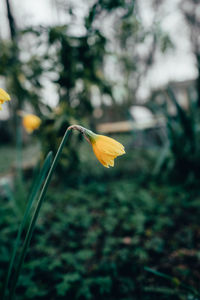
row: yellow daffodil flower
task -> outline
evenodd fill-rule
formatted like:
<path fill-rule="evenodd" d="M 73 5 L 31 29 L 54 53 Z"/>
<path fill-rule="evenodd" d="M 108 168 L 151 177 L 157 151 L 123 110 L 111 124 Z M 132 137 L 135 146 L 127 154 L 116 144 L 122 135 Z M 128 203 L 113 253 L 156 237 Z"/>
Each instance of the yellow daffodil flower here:
<path fill-rule="evenodd" d="M 32 133 L 34 130 L 38 129 L 41 124 L 41 119 L 35 115 L 31 114 L 27 114 L 23 116 L 23 118 L 22 122 L 25 129 L 28 133 Z"/>
<path fill-rule="evenodd" d="M 93 132 L 82 127 L 82 132 L 88 141 L 92 145 L 93 149 L 94 152 L 97 158 L 103 166 L 109 168 L 109 166 L 113 167 L 114 165 L 114 159 L 118 156 L 125 154 L 124 146 L 123 145 L 112 138 L 106 136 L 93 133 Z"/>
<path fill-rule="evenodd" d="M 10 97 L 7 92 L 5 92 L 1 87 L 0 89 L 0 110 L 2 110 L 2 106 L 1 106 L 5 101 L 9 101 L 10 99 Z"/>
<path fill-rule="evenodd" d="M 93 148 L 93 150 L 97 158 L 103 166 L 109 168 L 109 166 L 113 167 L 114 165 L 114 159 L 118 156 L 125 154 L 124 146 L 122 144 L 111 138 L 106 136 L 96 134 L 94 138 L 91 139 L 91 143 Z"/>

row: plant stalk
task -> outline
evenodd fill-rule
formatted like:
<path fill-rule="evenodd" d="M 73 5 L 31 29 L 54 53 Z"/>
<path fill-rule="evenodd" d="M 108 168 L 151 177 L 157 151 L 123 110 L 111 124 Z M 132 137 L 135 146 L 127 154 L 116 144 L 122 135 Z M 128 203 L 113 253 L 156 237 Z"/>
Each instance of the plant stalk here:
<path fill-rule="evenodd" d="M 49 171 L 50 164 L 52 160 L 52 152 L 49 152 L 46 158 L 40 173 L 35 182 L 33 188 L 29 197 L 28 203 L 25 211 L 23 219 L 19 227 L 16 239 L 13 248 L 8 268 L 3 286 L 1 297 L 2 300 L 4 300 L 6 295 L 7 288 L 11 274 L 12 269 L 15 259 L 17 251 L 18 244 L 19 244 L 22 232 L 26 223 L 27 219 L 28 218 L 34 201 L 39 191 L 46 176 L 48 169 Z"/>
<path fill-rule="evenodd" d="M 27 232 L 25 238 L 21 254 L 20 255 L 18 264 L 13 278 L 11 287 L 10 291 L 9 300 L 13 300 L 16 287 L 20 273 L 23 264 L 33 233 L 38 216 L 44 199 L 50 182 L 52 177 L 52 175 L 56 167 L 64 146 L 65 146 L 67 140 L 71 129 L 78 129 L 72 127 L 74 126 L 70 126 L 66 131 L 62 140 L 59 147 L 50 169 L 47 176 L 44 184 L 39 197 L 38 202 L 36 207 L 31 221 Z"/>

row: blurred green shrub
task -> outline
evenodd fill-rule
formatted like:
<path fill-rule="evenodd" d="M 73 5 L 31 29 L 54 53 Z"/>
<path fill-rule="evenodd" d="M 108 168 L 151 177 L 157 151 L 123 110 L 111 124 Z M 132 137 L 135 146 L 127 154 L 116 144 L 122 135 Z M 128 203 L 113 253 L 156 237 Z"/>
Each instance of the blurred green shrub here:
<path fill-rule="evenodd" d="M 155 184 L 147 179 L 133 181 L 129 174 L 121 180 L 118 174 L 108 181 L 104 174 L 97 179 L 94 175 L 90 182 L 84 183 L 73 188 L 51 187 L 38 223 L 17 289 L 17 299 L 83 299 L 143 299 L 147 300 L 154 299 L 188 299 L 192 294 L 179 288 L 176 283 L 166 281 L 145 271 L 144 265 L 162 271 L 199 289 L 198 269 L 200 265 L 197 247 L 197 238 L 199 234 L 200 195 L 197 191 L 185 190 Z M 3 277 L 3 271 L 8 261 L 10 252 L 17 227 L 16 220 L 10 207 L 10 203 L 5 199 L 1 199 L 0 217 L 1 221 L 0 252 L 0 276 Z"/>
<path fill-rule="evenodd" d="M 98 86 L 100 93 L 105 94 L 111 94 L 111 88 L 104 78 L 103 71 L 103 63 L 105 51 L 106 38 L 97 30 L 88 29 L 84 36 L 76 37 L 69 34 L 67 26 L 56 26 L 48 29 L 47 33 L 48 45 L 48 53 L 45 58 L 50 65 L 48 72 L 53 72 L 57 74 L 57 80 L 55 80 L 59 97 L 59 102 L 57 108 L 51 113 L 47 115 L 40 130 L 40 134 L 42 143 L 42 149 L 44 157 L 50 148 L 55 152 L 65 131 L 70 124 L 78 123 L 80 124 L 87 123 L 87 118 L 89 118 L 90 125 L 92 125 L 92 114 L 93 110 L 92 101 L 92 90 L 94 86 Z M 77 142 L 73 143 L 70 142 L 65 148 L 58 166 L 57 171 L 60 175 L 66 175 L 70 171 L 70 177 L 72 180 L 73 173 L 77 174 L 79 158 L 78 160 L 78 146 Z"/>
<path fill-rule="evenodd" d="M 40 138 L 40 141 L 42 153 L 42 159 L 43 161 L 50 148 L 54 154 L 57 152 L 60 143 L 68 126 L 72 124 L 76 124 L 77 122 L 73 117 L 74 113 L 73 112 L 66 103 L 61 103 L 58 107 L 47 114 L 44 118 L 38 134 Z M 80 135 L 73 134 L 67 144 L 67 146 L 63 148 L 62 154 L 57 167 L 55 171 L 58 176 L 59 174 L 59 182 L 66 182 L 66 178 L 70 171 L 70 175 L 67 181 L 69 183 L 75 180 L 74 176 L 76 177 L 79 170 L 79 157 L 78 150 L 80 146 L 81 139 Z"/>
<path fill-rule="evenodd" d="M 172 115 L 166 112 L 167 122 L 167 126 L 168 142 L 167 147 L 165 150 L 165 154 L 162 158 L 159 168 L 158 172 L 161 176 L 166 178 L 172 182 L 178 182 L 190 184 L 195 184 L 200 178 L 200 112 L 197 103 L 194 99 L 188 99 L 189 106 L 187 110 L 182 108 L 178 101 L 174 92 L 169 87 L 168 92 L 169 100 L 172 102 L 176 109 L 176 115 Z"/>

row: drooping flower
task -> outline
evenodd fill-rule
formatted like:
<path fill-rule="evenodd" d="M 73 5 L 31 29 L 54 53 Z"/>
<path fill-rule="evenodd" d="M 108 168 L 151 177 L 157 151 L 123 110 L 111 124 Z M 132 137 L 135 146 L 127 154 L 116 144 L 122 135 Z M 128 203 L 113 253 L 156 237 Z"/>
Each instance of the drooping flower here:
<path fill-rule="evenodd" d="M 6 92 L 1 88 L 0 89 L 0 110 L 2 110 L 2 106 L 1 106 L 5 101 L 9 101 L 10 99 L 10 97 L 8 93 Z"/>
<path fill-rule="evenodd" d="M 41 124 L 41 119 L 37 116 L 33 114 L 25 114 L 23 117 L 23 118 L 22 122 L 25 129 L 28 133 L 32 133 L 34 130 L 38 129 Z"/>
<path fill-rule="evenodd" d="M 103 166 L 109 168 L 109 166 L 113 167 L 114 165 L 114 159 L 118 156 L 125 154 L 124 146 L 123 145 L 112 138 L 102 135 L 96 134 L 89 130 L 85 129 L 84 134 L 87 139 L 91 144 L 93 148 L 93 150 L 97 158 Z"/>

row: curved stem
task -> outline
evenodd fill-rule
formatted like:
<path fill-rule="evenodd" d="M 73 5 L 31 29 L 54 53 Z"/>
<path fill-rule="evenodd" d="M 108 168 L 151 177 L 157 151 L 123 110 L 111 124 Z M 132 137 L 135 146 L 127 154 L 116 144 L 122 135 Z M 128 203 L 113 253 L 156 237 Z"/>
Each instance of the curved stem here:
<path fill-rule="evenodd" d="M 73 126 L 70 126 L 66 131 L 64 136 L 61 142 L 48 174 L 43 187 L 40 194 L 38 202 L 36 207 L 31 221 L 27 232 L 25 238 L 21 254 L 20 255 L 18 264 L 12 282 L 9 298 L 9 300 L 13 300 L 16 287 L 17 283 L 20 273 L 27 251 L 35 226 L 39 213 L 42 204 L 44 199 L 53 173 L 56 167 L 62 151 L 63 147 L 64 147 L 70 133 L 71 129 L 76 129 L 80 130 L 77 128 L 73 128 Z"/>

